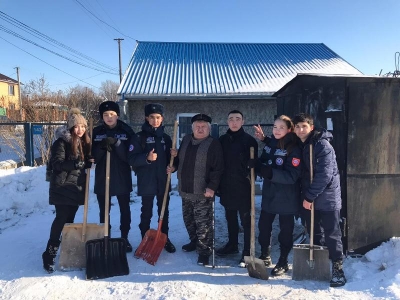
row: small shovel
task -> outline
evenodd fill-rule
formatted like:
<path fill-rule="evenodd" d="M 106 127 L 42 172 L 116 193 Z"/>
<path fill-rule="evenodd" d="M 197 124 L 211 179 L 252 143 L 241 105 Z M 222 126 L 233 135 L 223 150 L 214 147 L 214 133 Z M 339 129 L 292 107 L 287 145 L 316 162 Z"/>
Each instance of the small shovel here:
<path fill-rule="evenodd" d="M 250 252 L 250 256 L 245 256 L 244 258 L 249 275 L 251 277 L 264 280 L 268 280 L 269 277 L 267 271 L 266 267 L 264 263 L 261 259 L 255 257 L 255 185 L 254 180 L 255 182 L 255 177 L 254 168 L 251 168 L 251 180 L 250 178 L 251 184 L 251 239 Z M 250 159 L 254 159 L 254 147 L 250 147 Z"/>
<path fill-rule="evenodd" d="M 314 245 L 314 203 L 311 207 L 310 241 L 309 245 L 302 244 L 294 245 L 293 250 L 293 265 L 292 280 L 305 280 L 330 281 L 330 268 L 329 253 L 326 247 Z M 310 143 L 310 181 L 312 184 L 313 178 L 313 147 Z"/>
<path fill-rule="evenodd" d="M 128 275 L 129 273 L 129 268 L 126 255 L 126 240 L 123 238 L 109 238 L 109 193 L 110 171 L 110 152 L 107 151 L 106 162 L 106 175 L 105 198 L 105 211 L 104 238 L 92 240 L 86 242 L 86 279 L 101 279 L 115 276 Z"/>
<path fill-rule="evenodd" d="M 97 224 L 87 223 L 89 189 L 90 173 L 90 169 L 86 169 L 86 184 L 85 189 L 84 212 L 83 223 L 73 223 L 65 224 L 62 232 L 61 251 L 60 249 L 59 266 L 60 270 L 64 271 L 68 271 L 84 269 L 86 265 L 86 260 L 85 245 L 87 240 L 97 239 L 103 237 L 104 228 L 104 224 Z M 90 131 L 92 134 L 93 119 L 90 119 Z"/>
<path fill-rule="evenodd" d="M 171 173 L 168 173 L 162 206 L 162 209 L 159 217 L 158 230 L 150 229 L 147 231 L 135 253 L 134 256 L 138 258 L 141 258 L 151 265 L 155 265 L 167 241 L 167 237 L 166 234 L 161 232 L 162 223 L 165 210 L 166 206 L 166 202 L 169 191 L 169 186 L 171 178 Z M 178 121 L 175 121 L 174 126 L 173 136 L 172 149 L 176 149 L 176 136 L 178 124 Z M 172 167 L 173 163 L 174 157 L 171 156 L 169 166 Z"/>

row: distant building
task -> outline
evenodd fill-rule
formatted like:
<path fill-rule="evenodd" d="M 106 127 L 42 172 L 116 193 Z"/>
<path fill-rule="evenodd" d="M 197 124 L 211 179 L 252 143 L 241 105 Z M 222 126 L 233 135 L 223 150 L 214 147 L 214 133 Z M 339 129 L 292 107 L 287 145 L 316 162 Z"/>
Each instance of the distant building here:
<path fill-rule="evenodd" d="M 19 88 L 18 81 L 15 80 L 0 73 L 0 116 L 7 117 L 7 110 L 20 110 Z"/>
<path fill-rule="evenodd" d="M 272 123 L 277 112 L 276 99 L 271 96 L 298 74 L 321 74 L 362 75 L 362 73 L 339 56 L 325 45 L 321 43 L 281 44 L 270 43 L 266 44 L 240 43 L 208 43 L 150 42 L 138 41 L 118 91 L 128 123 L 143 123 L 145 104 L 153 102 L 161 103 L 166 107 L 165 123 L 171 124 L 175 119 L 179 119 L 179 137 L 191 132 L 190 117 L 197 113 L 210 114 L 214 123 L 225 124 L 229 110 L 238 109 L 244 113 L 246 123 Z"/>

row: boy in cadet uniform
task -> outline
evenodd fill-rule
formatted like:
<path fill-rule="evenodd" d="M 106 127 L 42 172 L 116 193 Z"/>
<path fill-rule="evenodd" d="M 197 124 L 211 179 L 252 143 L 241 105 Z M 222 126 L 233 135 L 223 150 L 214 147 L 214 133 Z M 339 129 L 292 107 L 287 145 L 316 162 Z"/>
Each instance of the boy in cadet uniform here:
<path fill-rule="evenodd" d="M 137 194 L 142 197 L 142 203 L 140 221 L 139 227 L 143 238 L 150 227 L 153 210 L 153 206 L 154 196 L 157 200 L 158 216 L 160 216 L 167 180 L 167 168 L 171 156 L 170 152 L 172 145 L 171 137 L 164 132 L 163 120 L 164 108 L 161 104 L 149 104 L 145 106 L 145 121 L 140 132 L 133 138 L 133 147 L 129 154 L 129 162 L 135 171 L 137 176 Z M 167 201 L 163 218 L 161 232 L 168 236 L 169 227 L 168 226 L 169 212 L 168 208 L 169 200 L 169 193 L 166 200 Z M 173 253 L 177 250 L 168 237 L 164 248 L 168 253 Z"/>
<path fill-rule="evenodd" d="M 340 183 L 340 179 L 335 152 L 330 142 L 333 138 L 331 133 L 324 129 L 314 130 L 314 119 L 308 114 L 302 113 L 295 116 L 293 120 L 295 127 L 294 131 L 301 141 L 303 152 L 303 171 L 301 183 L 302 188 L 303 210 L 302 218 L 305 218 L 307 226 L 308 233 L 310 233 L 310 211 L 313 205 L 315 210 L 314 235 L 315 244 L 327 246 L 332 264 L 332 278 L 330 282 L 330 287 L 337 287 L 344 286 L 346 282 L 345 275 L 343 271 L 343 255 L 342 236 L 340 226 L 341 192 Z M 313 182 L 310 181 L 310 146 L 313 146 Z"/>
<path fill-rule="evenodd" d="M 134 133 L 130 126 L 118 119 L 120 112 L 118 104 L 112 101 L 105 101 L 99 105 L 99 113 L 103 123 L 93 129 L 93 141 L 92 154 L 96 162 L 94 192 L 97 196 L 100 212 L 100 222 L 104 224 L 105 210 L 105 185 L 106 163 L 106 152 L 110 151 L 110 175 L 109 200 L 111 203 L 111 196 L 116 196 L 118 200 L 120 212 L 120 225 L 121 237 L 126 240 L 127 247 L 126 252 L 132 252 L 132 247 L 128 240 L 128 236 L 131 222 L 130 199 L 130 193 L 132 190 L 132 178 L 130 165 L 128 163 L 128 150 L 133 147 L 129 144 Z"/>

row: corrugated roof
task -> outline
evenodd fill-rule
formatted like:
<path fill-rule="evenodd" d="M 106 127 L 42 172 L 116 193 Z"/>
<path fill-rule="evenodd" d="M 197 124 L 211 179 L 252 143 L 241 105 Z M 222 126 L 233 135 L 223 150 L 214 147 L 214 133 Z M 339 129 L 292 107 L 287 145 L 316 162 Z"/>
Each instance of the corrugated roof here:
<path fill-rule="evenodd" d="M 220 96 L 255 95 L 270 95 L 277 91 L 299 73 L 330 74 L 363 74 L 344 60 L 325 45 L 321 43 L 279 44 L 219 43 L 146 42 L 138 41 L 130 62 L 118 91 L 118 94 L 123 94 L 125 98 L 133 98 L 161 96 Z"/>

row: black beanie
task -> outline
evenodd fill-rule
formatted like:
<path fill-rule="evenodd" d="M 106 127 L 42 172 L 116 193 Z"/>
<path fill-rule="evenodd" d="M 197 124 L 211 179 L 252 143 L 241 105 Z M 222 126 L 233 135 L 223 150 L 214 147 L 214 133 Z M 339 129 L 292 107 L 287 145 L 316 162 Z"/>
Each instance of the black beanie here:
<path fill-rule="evenodd" d="M 102 119 L 103 117 L 103 113 L 107 111 L 112 111 L 116 112 L 119 117 L 120 113 L 120 109 L 119 106 L 116 102 L 112 101 L 105 101 L 100 104 L 99 109 L 100 118 Z"/>
<path fill-rule="evenodd" d="M 155 103 L 157 104 L 149 104 L 145 106 L 145 115 L 146 117 L 154 113 L 159 114 L 163 116 L 164 112 L 164 108 L 163 105 L 159 104 Z"/>

